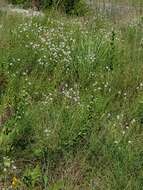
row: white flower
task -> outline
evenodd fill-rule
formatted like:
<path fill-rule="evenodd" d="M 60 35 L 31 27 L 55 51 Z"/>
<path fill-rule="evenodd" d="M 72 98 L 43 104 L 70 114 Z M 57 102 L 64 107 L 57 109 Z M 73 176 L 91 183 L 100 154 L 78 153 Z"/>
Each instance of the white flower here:
<path fill-rule="evenodd" d="M 12 167 L 13 170 L 16 170 L 17 168 L 14 164 Z"/>
<path fill-rule="evenodd" d="M 26 72 L 23 72 L 23 75 L 26 75 Z"/>
<path fill-rule="evenodd" d="M 120 119 L 120 115 L 117 115 L 117 120 L 119 120 Z"/>
<path fill-rule="evenodd" d="M 3 171 L 6 172 L 7 170 L 7 168 L 4 168 Z"/>
<path fill-rule="evenodd" d="M 132 119 L 131 124 L 133 124 L 137 121 L 135 119 Z"/>

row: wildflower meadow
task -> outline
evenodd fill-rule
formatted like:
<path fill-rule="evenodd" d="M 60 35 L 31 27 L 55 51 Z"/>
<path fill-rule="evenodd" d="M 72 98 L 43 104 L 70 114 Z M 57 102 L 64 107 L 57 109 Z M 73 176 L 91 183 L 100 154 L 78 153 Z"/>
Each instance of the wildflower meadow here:
<path fill-rule="evenodd" d="M 7 4 L 0 7 L 0 190 L 115 190 L 143 190 L 143 184 L 143 64 L 143 5 L 141 0 L 131 1 L 88 1 L 85 14 L 76 14 L 79 10 L 83 12 L 83 1 L 73 14 L 67 14 L 60 9 L 48 8 L 43 9 L 33 14 L 32 10 L 19 8 L 15 4 L 9 9 Z M 23 13 L 15 11 L 20 9 Z"/>

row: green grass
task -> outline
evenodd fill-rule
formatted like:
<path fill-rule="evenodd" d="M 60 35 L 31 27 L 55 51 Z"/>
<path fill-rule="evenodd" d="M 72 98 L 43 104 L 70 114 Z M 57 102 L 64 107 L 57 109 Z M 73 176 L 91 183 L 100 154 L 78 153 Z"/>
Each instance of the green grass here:
<path fill-rule="evenodd" d="M 136 22 L 125 25 L 115 25 L 108 19 L 99 17 L 89 18 L 72 18 L 56 13 L 50 13 L 43 18 L 24 18 L 15 14 L 0 13 L 0 108 L 0 116 L 6 117 L 6 121 L 0 127 L 0 181 L 7 188 L 11 186 L 11 181 L 15 181 L 16 189 L 33 190 L 37 189 L 48 190 L 58 190 L 62 189 L 69 190 L 77 190 L 81 189 L 86 190 L 142 190 L 143 186 L 143 146 L 143 133 L 142 129 L 143 125 L 143 77 L 142 73 L 143 53 L 143 32 L 142 30 L 143 22 L 141 18 L 136 19 Z M 13 110 L 9 116 L 6 111 L 9 106 Z M 14 176 L 18 180 L 13 180 Z"/>

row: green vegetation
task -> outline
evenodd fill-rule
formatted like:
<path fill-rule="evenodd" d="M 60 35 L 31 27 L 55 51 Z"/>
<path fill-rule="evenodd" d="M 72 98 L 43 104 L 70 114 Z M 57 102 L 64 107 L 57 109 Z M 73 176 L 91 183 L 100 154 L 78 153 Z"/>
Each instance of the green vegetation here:
<path fill-rule="evenodd" d="M 51 8 L 55 9 L 59 9 L 67 14 L 74 14 L 79 16 L 84 15 L 88 11 L 88 7 L 85 0 L 29 0 L 9 0 L 10 3 L 17 5 L 22 5 L 24 7 L 30 7 L 34 5 L 39 9 L 51 9 Z"/>
<path fill-rule="evenodd" d="M 143 186 L 143 76 L 142 72 L 143 62 L 143 21 L 142 17 L 137 18 L 131 22 L 126 24 L 113 24 L 110 19 L 99 16 L 85 17 L 81 18 L 73 17 L 68 17 L 59 13 L 50 12 L 44 17 L 23 17 L 17 14 L 0 12 L 0 131 L 0 188 L 6 189 L 10 188 L 20 190 L 81 190 L 142 190 Z"/>

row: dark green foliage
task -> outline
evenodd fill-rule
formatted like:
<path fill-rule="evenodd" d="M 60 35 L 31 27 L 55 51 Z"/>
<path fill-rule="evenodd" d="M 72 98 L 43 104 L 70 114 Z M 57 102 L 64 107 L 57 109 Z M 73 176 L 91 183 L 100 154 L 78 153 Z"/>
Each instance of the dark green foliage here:
<path fill-rule="evenodd" d="M 84 13 L 85 15 L 88 9 L 87 6 L 85 2 L 85 0 L 39 0 L 38 2 L 37 0 L 38 8 L 44 9 L 49 8 L 59 9 L 63 11 L 68 14 L 74 14 L 80 16 L 84 15 Z M 24 7 L 27 6 L 32 6 L 32 0 L 31 1 L 25 0 L 9 0 L 10 3 L 15 4 L 23 5 Z"/>
<path fill-rule="evenodd" d="M 41 0 L 40 3 L 43 9 L 44 8 L 48 8 L 54 5 L 54 0 Z"/>
<path fill-rule="evenodd" d="M 75 8 L 75 7 L 79 1 L 80 0 L 64 0 L 63 5 L 66 13 L 71 13 Z"/>
<path fill-rule="evenodd" d="M 0 97 L 1 95 L 5 90 L 8 82 L 7 80 L 7 77 L 4 73 L 0 73 Z"/>
<path fill-rule="evenodd" d="M 24 4 L 28 2 L 28 0 L 9 0 L 10 3 L 15 4 Z"/>

